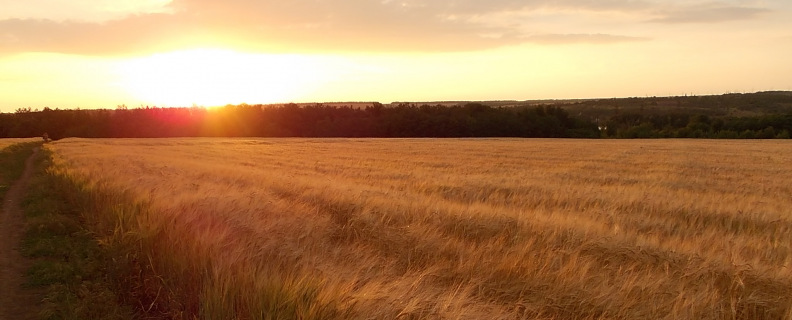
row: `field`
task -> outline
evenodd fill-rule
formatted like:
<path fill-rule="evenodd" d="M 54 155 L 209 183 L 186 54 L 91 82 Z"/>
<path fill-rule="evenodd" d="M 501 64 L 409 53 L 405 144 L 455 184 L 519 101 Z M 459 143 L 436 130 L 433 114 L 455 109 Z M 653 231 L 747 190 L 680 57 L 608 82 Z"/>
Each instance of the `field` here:
<path fill-rule="evenodd" d="M 662 140 L 638 141 L 478 139 L 312 139 L 66 139 L 46 145 L 55 154 L 52 172 L 82 189 L 84 217 L 103 246 L 116 253 L 119 281 L 131 302 L 150 314 L 185 319 L 291 319 L 792 319 L 792 143 L 785 141 Z"/>
<path fill-rule="evenodd" d="M 32 142 L 41 141 L 41 139 L 39 138 L 2 138 L 4 139 L 0 139 L 0 150 L 5 149 L 5 148 L 14 144 Z"/>

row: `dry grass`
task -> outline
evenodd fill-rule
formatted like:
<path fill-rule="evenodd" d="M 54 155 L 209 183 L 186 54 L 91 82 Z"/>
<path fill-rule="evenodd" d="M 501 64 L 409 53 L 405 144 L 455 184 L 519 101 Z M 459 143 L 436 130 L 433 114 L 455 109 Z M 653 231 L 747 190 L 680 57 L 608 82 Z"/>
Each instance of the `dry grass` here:
<path fill-rule="evenodd" d="M 0 140 L 0 150 L 4 149 L 9 146 L 20 143 L 36 142 L 41 141 L 41 138 L 3 138 L 1 139 Z"/>
<path fill-rule="evenodd" d="M 143 308 L 156 308 L 174 318 L 303 318 L 420 319 L 792 319 L 792 144 L 786 141 L 701 141 L 695 140 L 609 141 L 477 139 L 335 140 L 281 139 L 240 140 L 220 139 L 112 140 L 67 139 L 48 145 L 56 154 L 55 171 L 79 183 L 91 196 L 89 216 L 104 245 L 125 248 L 135 275 L 128 285 Z"/>

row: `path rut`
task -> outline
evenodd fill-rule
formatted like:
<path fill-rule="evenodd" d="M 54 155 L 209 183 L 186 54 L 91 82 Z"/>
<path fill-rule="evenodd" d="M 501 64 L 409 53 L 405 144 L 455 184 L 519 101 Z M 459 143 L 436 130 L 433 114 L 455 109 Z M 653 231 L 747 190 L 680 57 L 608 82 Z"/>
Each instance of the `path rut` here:
<path fill-rule="evenodd" d="M 5 195 L 0 213 L 0 320 L 36 319 L 39 309 L 38 304 L 41 300 L 40 293 L 35 289 L 24 287 L 26 270 L 31 266 L 31 261 L 23 257 L 18 250 L 19 245 L 25 229 L 24 214 L 20 206 L 22 200 L 32 173 L 34 158 L 38 152 L 37 148 L 26 161 L 23 174 L 11 187 Z"/>

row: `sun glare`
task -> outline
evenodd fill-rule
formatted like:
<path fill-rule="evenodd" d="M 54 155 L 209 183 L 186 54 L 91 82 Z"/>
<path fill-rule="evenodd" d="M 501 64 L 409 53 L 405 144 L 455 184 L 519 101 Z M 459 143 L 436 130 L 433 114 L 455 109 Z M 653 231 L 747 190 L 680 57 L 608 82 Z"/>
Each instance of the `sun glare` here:
<path fill-rule="evenodd" d="M 120 69 L 122 86 L 133 96 L 145 103 L 160 106 L 188 106 L 192 105 L 211 106 L 244 103 L 274 103 L 298 100 L 317 88 L 328 76 L 323 62 L 319 59 L 301 55 L 267 54 L 242 53 L 230 50 L 212 49 L 196 49 L 157 54 L 145 57 L 131 59 L 123 63 Z"/>

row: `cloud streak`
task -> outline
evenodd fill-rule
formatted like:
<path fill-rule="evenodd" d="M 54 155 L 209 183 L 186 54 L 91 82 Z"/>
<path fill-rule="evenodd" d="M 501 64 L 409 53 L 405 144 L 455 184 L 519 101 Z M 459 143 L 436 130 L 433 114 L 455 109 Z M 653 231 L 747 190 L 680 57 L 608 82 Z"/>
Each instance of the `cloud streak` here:
<path fill-rule="evenodd" d="M 716 6 L 711 5 L 695 7 L 684 10 L 677 10 L 661 13 L 662 17 L 649 20 L 649 22 L 674 24 L 679 23 L 716 23 L 741 20 L 748 20 L 758 18 L 771 12 L 771 10 L 764 8 L 725 6 Z"/>
<path fill-rule="evenodd" d="M 756 18 L 768 9 L 713 5 L 686 9 L 678 6 L 659 11 L 656 3 L 645 1 L 619 0 L 592 1 L 588 0 L 494 0 L 490 1 L 470 0 L 425 1 L 413 0 L 348 0 L 342 1 L 318 0 L 264 1 L 230 0 L 225 1 L 203 0 L 173 0 L 163 13 L 138 14 L 114 21 L 92 22 L 15 19 L 0 20 L 0 53 L 41 51 L 97 55 L 151 52 L 185 47 L 233 45 L 253 50 L 284 51 L 458 51 L 477 50 L 524 43 L 556 44 L 577 43 L 602 44 L 641 41 L 649 38 L 613 34 L 594 25 L 571 29 L 566 26 L 553 26 L 548 30 L 532 30 L 533 21 L 515 22 L 508 24 L 487 23 L 478 18 L 486 15 L 525 10 L 563 11 L 583 15 L 587 12 L 618 12 L 637 13 L 658 12 L 660 17 L 649 20 L 659 23 L 718 22 Z"/>
<path fill-rule="evenodd" d="M 525 40 L 532 43 L 552 45 L 561 44 L 573 44 L 577 43 L 598 44 L 606 44 L 628 42 L 632 42 L 647 41 L 651 40 L 650 38 L 612 35 L 608 34 L 544 34 L 538 35 L 524 37 Z"/>

